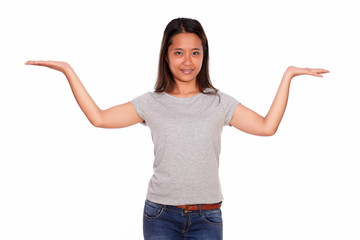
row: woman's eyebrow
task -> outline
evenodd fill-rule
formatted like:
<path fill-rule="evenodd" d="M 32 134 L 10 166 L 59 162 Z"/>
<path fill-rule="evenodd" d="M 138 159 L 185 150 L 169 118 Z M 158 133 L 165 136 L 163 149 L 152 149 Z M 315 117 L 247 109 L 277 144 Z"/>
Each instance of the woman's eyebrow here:
<path fill-rule="evenodd" d="M 183 50 L 185 49 L 179 48 L 175 48 L 172 50 Z M 191 49 L 194 50 L 200 50 L 202 49 L 196 48 Z"/>

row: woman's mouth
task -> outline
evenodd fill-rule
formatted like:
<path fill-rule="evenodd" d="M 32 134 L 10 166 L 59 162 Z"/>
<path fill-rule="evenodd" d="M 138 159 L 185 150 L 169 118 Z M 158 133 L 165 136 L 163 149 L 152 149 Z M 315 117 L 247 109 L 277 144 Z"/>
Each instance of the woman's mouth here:
<path fill-rule="evenodd" d="M 184 74 L 188 75 L 192 74 L 194 70 L 192 69 L 181 69 L 181 70 Z"/>

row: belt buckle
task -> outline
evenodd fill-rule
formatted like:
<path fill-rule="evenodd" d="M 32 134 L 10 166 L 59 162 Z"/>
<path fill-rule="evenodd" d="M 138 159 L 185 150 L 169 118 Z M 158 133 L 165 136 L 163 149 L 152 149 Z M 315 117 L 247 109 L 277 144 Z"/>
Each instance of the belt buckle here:
<path fill-rule="evenodd" d="M 195 206 L 196 205 L 184 205 L 185 208 L 184 213 L 186 213 L 192 211 L 194 210 L 188 210 Z"/>

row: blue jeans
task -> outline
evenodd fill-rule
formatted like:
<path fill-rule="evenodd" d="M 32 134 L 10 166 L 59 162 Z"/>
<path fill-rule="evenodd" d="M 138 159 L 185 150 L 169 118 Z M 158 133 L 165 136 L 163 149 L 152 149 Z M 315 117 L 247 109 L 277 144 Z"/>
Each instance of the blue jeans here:
<path fill-rule="evenodd" d="M 143 221 L 143 232 L 145 240 L 182 240 L 186 239 L 199 240 L 223 240 L 223 226 L 221 209 L 209 210 L 185 211 L 186 210 L 174 206 L 157 204 L 147 200 L 145 202 Z"/>

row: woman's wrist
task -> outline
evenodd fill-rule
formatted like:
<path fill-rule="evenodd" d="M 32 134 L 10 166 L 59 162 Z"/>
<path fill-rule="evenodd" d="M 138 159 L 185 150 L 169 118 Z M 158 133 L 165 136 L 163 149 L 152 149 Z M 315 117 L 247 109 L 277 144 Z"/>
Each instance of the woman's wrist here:
<path fill-rule="evenodd" d="M 295 68 L 297 67 L 289 66 L 286 70 L 284 74 L 285 75 L 291 79 L 295 76 Z"/>
<path fill-rule="evenodd" d="M 295 75 L 292 69 L 290 68 L 292 67 L 288 67 L 284 73 L 282 79 L 283 82 L 288 82 L 290 83 L 292 79 Z"/>
<path fill-rule="evenodd" d="M 61 71 L 65 76 L 67 76 L 73 72 L 74 71 L 71 66 L 67 63 L 64 63 Z"/>

